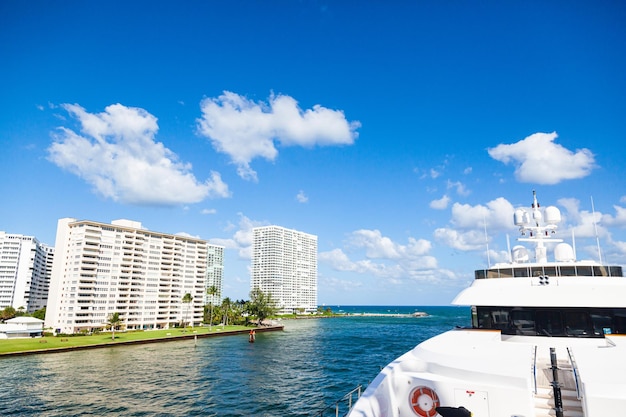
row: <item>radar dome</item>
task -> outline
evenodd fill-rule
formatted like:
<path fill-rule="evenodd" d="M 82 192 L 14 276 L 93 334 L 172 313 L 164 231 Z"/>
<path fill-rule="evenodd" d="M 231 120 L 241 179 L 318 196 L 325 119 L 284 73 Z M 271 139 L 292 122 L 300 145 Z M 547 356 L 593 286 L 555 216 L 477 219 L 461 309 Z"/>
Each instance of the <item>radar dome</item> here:
<path fill-rule="evenodd" d="M 558 224 L 561 220 L 561 215 L 560 211 L 557 207 L 553 206 L 550 206 L 545 208 L 545 220 L 547 224 Z"/>
<path fill-rule="evenodd" d="M 521 208 L 514 211 L 514 224 L 517 226 L 522 226 L 528 224 L 530 221 L 528 212 Z"/>
<path fill-rule="evenodd" d="M 558 262 L 576 261 L 575 260 L 574 252 L 572 246 L 566 243 L 560 243 L 556 245 L 554 250 L 555 260 Z"/>
<path fill-rule="evenodd" d="M 519 245 L 520 246 L 515 246 L 512 250 L 512 254 L 513 260 L 514 262 L 519 263 L 528 262 L 529 260 L 529 254 L 527 249 L 523 246 Z"/>

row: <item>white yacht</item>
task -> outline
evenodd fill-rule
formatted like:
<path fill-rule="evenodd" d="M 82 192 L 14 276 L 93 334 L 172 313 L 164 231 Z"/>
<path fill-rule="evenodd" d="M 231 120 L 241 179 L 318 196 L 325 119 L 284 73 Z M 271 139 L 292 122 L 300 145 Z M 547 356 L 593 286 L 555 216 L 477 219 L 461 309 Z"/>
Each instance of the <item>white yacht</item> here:
<path fill-rule="evenodd" d="M 348 417 L 436 417 L 542 417 L 546 416 L 585 417 L 626 416 L 626 285 L 621 266 L 605 265 L 600 261 L 576 261 L 573 247 L 554 237 L 562 215 L 556 207 L 540 208 L 534 191 L 532 208 L 515 210 L 514 221 L 522 234 L 518 241 L 534 245 L 534 255 L 521 245 L 513 248 L 510 262 L 475 271 L 475 280 L 453 300 L 454 305 L 471 306 L 472 327 L 451 330 L 421 343 L 385 367 L 370 384 L 348 413 Z"/>

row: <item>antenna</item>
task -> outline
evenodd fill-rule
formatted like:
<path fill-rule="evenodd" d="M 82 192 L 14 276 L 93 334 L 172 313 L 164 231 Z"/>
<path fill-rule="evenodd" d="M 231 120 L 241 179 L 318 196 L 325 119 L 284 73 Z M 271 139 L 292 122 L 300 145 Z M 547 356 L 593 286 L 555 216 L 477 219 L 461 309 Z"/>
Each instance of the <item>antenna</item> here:
<path fill-rule="evenodd" d="M 507 248 L 509 255 L 509 259 L 510 263 L 513 263 L 513 258 L 510 245 L 510 237 L 508 233 L 506 234 Z"/>
<path fill-rule="evenodd" d="M 599 263 L 602 264 L 602 259 L 600 247 L 596 221 L 595 216 L 595 210 L 594 206 L 593 197 L 591 196 L 592 215 L 596 240 L 597 247 L 599 260 Z"/>
<path fill-rule="evenodd" d="M 483 220 L 485 239 L 487 256 L 488 266 L 489 269 L 491 267 L 490 260 L 489 248 L 488 244 L 488 240 L 486 223 L 486 219 L 484 215 L 483 216 Z"/>

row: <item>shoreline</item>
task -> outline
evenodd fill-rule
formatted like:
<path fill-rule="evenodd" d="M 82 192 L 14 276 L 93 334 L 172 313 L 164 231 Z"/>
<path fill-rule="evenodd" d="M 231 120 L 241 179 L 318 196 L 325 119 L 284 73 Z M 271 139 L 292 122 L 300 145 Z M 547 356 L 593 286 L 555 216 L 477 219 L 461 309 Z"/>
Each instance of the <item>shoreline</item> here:
<path fill-rule="evenodd" d="M 405 318 L 419 318 L 431 316 L 429 314 L 424 312 L 404 313 L 364 313 L 335 313 L 328 315 L 299 315 L 293 318 L 297 320 L 302 319 L 333 318 L 358 317 L 382 317 Z M 283 320 L 288 320 L 292 318 L 283 318 Z"/>
<path fill-rule="evenodd" d="M 120 341 L 113 341 L 106 343 L 101 343 L 72 346 L 48 348 L 8 352 L 0 353 L 0 358 L 15 356 L 24 356 L 28 355 L 56 353 L 112 347 L 155 343 L 176 341 L 223 336 L 230 336 L 244 334 L 248 334 L 252 330 L 258 333 L 280 331 L 284 331 L 284 325 L 273 325 L 237 330 L 222 331 L 211 333 L 199 333 L 185 334 L 147 339 Z"/>

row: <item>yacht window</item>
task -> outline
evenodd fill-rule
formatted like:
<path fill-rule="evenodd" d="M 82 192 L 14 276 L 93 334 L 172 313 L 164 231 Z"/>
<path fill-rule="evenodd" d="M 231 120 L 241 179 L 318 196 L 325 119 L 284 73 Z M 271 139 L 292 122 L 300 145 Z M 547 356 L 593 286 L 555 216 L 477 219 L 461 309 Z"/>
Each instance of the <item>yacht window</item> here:
<path fill-rule="evenodd" d="M 508 268 L 504 269 L 500 269 L 500 277 L 502 278 L 506 278 L 513 277 L 513 271 L 511 268 Z"/>
<path fill-rule="evenodd" d="M 620 266 L 610 266 L 609 269 L 609 276 L 617 277 L 621 277 L 623 276 L 622 267 Z"/>
<path fill-rule="evenodd" d="M 544 275 L 548 276 L 553 277 L 557 276 L 556 269 L 556 267 L 546 267 L 548 266 L 544 267 Z"/>
<path fill-rule="evenodd" d="M 478 308 L 478 320 L 479 328 L 492 329 L 497 329 L 502 330 L 508 327 L 509 323 L 509 319 L 508 310 L 504 309 L 496 308 Z"/>
<path fill-rule="evenodd" d="M 560 271 L 560 275 L 563 276 L 576 276 L 576 268 L 573 266 L 561 266 L 559 267 Z"/>
<path fill-rule="evenodd" d="M 491 328 L 491 323 L 490 312 L 487 310 L 481 308 L 477 312 L 477 326 L 478 328 L 487 329 Z"/>
<path fill-rule="evenodd" d="M 562 323 L 561 312 L 557 310 L 538 310 L 536 313 L 536 327 L 538 335 L 543 336 L 556 336 L 563 335 L 563 328 Z"/>
<path fill-rule="evenodd" d="M 605 267 L 603 266 L 594 266 L 593 269 L 593 275 L 596 276 L 607 276 L 607 272 Z"/>
<path fill-rule="evenodd" d="M 608 334 L 626 334 L 626 308 L 549 308 L 517 307 L 512 309 L 508 307 L 497 307 L 479 306 L 472 309 L 472 324 L 473 328 L 494 329 L 501 330 L 502 334 L 515 335 L 567 337 L 601 338 Z"/>
<path fill-rule="evenodd" d="M 496 268 L 496 270 L 488 270 L 487 273 L 487 278 L 499 278 L 499 272 Z"/>
<path fill-rule="evenodd" d="M 512 310 L 511 313 L 511 322 L 513 326 L 514 334 L 523 335 L 536 335 L 535 325 L 534 312 L 530 310 Z"/>
<path fill-rule="evenodd" d="M 529 271 L 527 267 L 523 267 L 525 268 L 515 268 L 514 271 L 514 276 L 517 277 L 528 277 L 529 275 Z"/>
<path fill-rule="evenodd" d="M 577 271 L 577 275 L 580 276 L 592 276 L 592 270 L 591 266 L 578 266 L 576 267 Z"/>
<path fill-rule="evenodd" d="M 486 278 L 486 271 L 484 270 L 476 270 L 475 273 L 475 279 L 482 279 Z"/>
<path fill-rule="evenodd" d="M 537 277 L 542 276 L 544 275 L 543 268 L 544 267 L 531 267 L 531 273 L 533 277 Z"/>
<path fill-rule="evenodd" d="M 565 311 L 564 314 L 566 335 L 571 336 L 582 336 L 591 334 L 592 332 L 588 314 L 583 311 Z"/>
<path fill-rule="evenodd" d="M 617 311 L 615 311 L 614 320 L 614 327 L 615 333 L 624 334 L 626 334 L 626 313 L 625 309 L 620 309 Z"/>
<path fill-rule="evenodd" d="M 594 335 L 599 336 L 613 333 L 612 319 L 608 312 L 603 312 L 592 313 L 590 316 L 592 322 Z"/>

